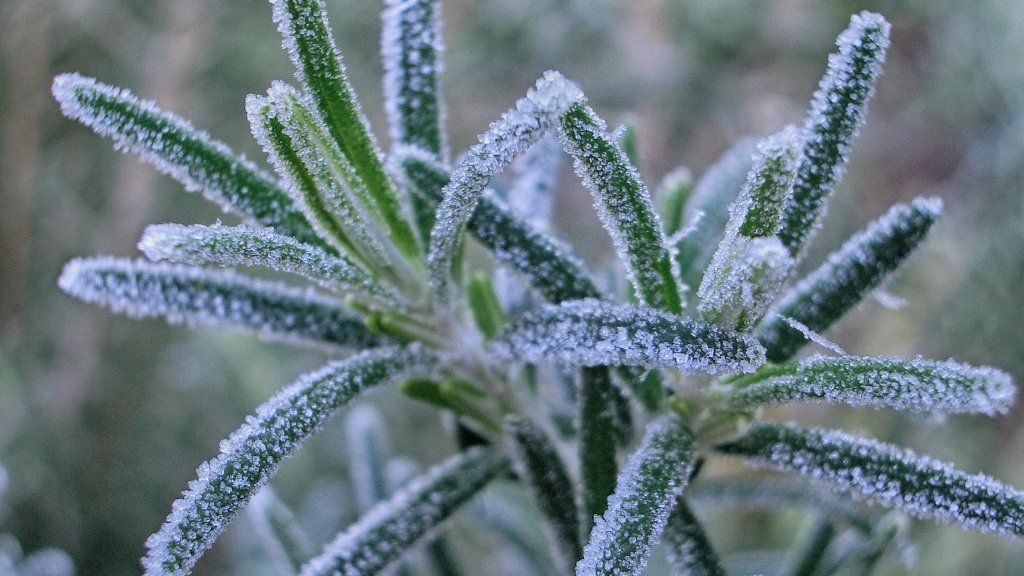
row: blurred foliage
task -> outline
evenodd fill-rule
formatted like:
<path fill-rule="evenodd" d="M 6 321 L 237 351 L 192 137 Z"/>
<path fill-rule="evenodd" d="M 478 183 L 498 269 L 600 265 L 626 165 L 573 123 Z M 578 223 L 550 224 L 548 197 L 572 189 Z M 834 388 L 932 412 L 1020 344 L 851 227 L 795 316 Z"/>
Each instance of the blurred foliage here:
<path fill-rule="evenodd" d="M 69 551 L 82 575 L 135 573 L 145 537 L 158 527 L 176 493 L 253 407 L 318 359 L 247 339 L 118 319 L 63 297 L 54 284 L 61 265 L 72 256 L 97 252 L 130 253 L 144 224 L 161 221 L 213 222 L 219 213 L 60 115 L 48 92 L 51 77 L 73 69 L 148 96 L 261 161 L 244 121 L 243 97 L 291 74 L 265 2 L 230 0 L 5 0 L 0 9 L 0 264 L 0 458 L 11 479 L 0 512 L 0 531 L 14 533 L 27 551 L 55 545 Z M 877 1 L 613 0 L 454 0 L 444 2 L 448 67 L 445 89 L 458 116 L 448 118 L 455 150 L 461 150 L 546 68 L 558 69 L 580 83 L 606 118 L 636 118 L 641 164 L 650 183 L 680 163 L 700 172 L 742 134 L 764 135 L 800 118 L 835 37 L 852 11 L 879 10 L 894 23 L 893 50 L 853 162 L 829 217 L 834 225 L 814 243 L 819 256 L 894 202 L 937 192 L 950 208 L 925 253 L 888 290 L 909 302 L 897 311 L 868 302 L 830 334 L 850 352 L 935 356 L 1000 366 L 1024 380 L 1024 66 L 1024 4 L 1017 0 L 881 0 Z M 1024 429 L 1013 416 L 996 422 L 958 417 L 945 428 L 831 409 L 804 409 L 801 420 L 828 420 L 903 442 L 972 470 L 984 468 L 1007 482 L 1024 486 Z M 275 485 L 313 534 L 326 539 L 356 513 L 347 486 L 341 426 L 333 425 L 286 467 Z M 914 574 L 1024 574 L 1024 551 L 1014 542 L 923 523 L 913 528 L 921 554 Z M 385 137 L 379 94 L 378 2 L 329 0 L 340 46 L 379 137 Z M 792 541 L 800 516 L 708 516 L 712 539 L 725 551 L 779 545 Z M 415 433 L 392 440 L 422 463 L 436 462 L 448 442 L 435 416 L 388 391 L 373 396 L 386 418 Z M 590 198 L 566 176 L 557 200 L 562 230 L 592 261 L 609 259 L 608 240 L 582 207 Z M 196 573 L 256 573 L 266 569 L 244 525 Z M 482 562 L 482 537 L 470 531 L 457 540 L 456 552 L 465 562 Z M 515 566 L 529 558 L 491 565 Z"/>

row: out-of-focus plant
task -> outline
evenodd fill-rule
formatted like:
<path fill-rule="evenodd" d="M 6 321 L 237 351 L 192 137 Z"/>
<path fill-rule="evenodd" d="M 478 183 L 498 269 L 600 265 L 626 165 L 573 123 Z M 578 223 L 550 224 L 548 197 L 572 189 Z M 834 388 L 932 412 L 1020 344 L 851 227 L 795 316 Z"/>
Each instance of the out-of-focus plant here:
<path fill-rule="evenodd" d="M 342 64 L 321 0 L 273 0 L 274 16 L 301 87 L 279 83 L 245 102 L 252 130 L 278 174 L 270 175 L 185 121 L 123 91 L 73 73 L 57 77 L 53 89 L 63 111 L 244 220 L 243 226 L 150 226 L 138 245 L 149 261 L 102 257 L 72 261 L 59 280 L 67 293 L 132 316 L 247 331 L 270 339 L 351 352 L 296 380 L 258 408 L 204 465 L 148 544 L 143 564 L 150 574 L 187 574 L 233 518 L 249 504 L 283 567 L 301 574 L 376 574 L 393 564 L 493 481 L 509 477 L 528 485 L 550 530 L 554 573 L 641 574 L 658 540 L 668 544 L 668 562 L 676 574 L 723 574 L 720 561 L 690 505 L 702 495 L 767 504 L 805 502 L 817 508 L 822 521 L 793 551 L 784 568 L 790 574 L 870 574 L 882 559 L 905 551 L 906 520 L 896 512 L 876 520 L 813 491 L 698 477 L 706 459 L 727 456 L 812 479 L 836 491 L 920 517 L 1011 536 L 1024 533 L 1024 495 L 983 475 L 973 475 L 899 447 L 837 431 L 763 421 L 762 407 L 798 402 L 825 401 L 920 412 L 1001 414 L 1011 405 L 1015 390 L 1007 373 L 948 361 L 848 356 L 820 335 L 891 274 L 916 249 L 942 211 L 939 199 L 921 198 L 894 208 L 854 236 L 803 279 L 790 278 L 840 176 L 882 69 L 890 27 L 878 14 L 859 13 L 840 37 L 803 128 L 786 127 L 755 146 L 744 143 L 692 185 L 681 171 L 660 187 L 659 212 L 631 157 L 630 130 L 611 132 L 574 83 L 549 71 L 454 163 L 445 136 L 439 6 L 430 0 L 391 1 L 384 14 L 385 103 L 393 146 L 386 157 L 376 143 Z M 287 458 L 330 417 L 367 389 L 389 384 L 458 418 L 461 452 L 412 479 L 409 465 L 388 474 L 381 427 L 372 414 L 354 412 L 348 429 L 361 517 L 319 552 L 310 552 L 288 509 L 266 492 L 250 503 Z M 556 135 L 591 194 L 629 280 L 620 294 L 600 284 L 544 227 L 554 148 Z M 304 277 L 311 285 L 300 288 L 214 268 L 258 267 Z M 576 388 L 563 396 L 577 415 L 571 425 L 546 400 L 546 390 L 564 388 L 568 379 Z M 517 181 L 501 193 L 489 184 L 522 156 Z M 836 353 L 792 361 L 796 352 L 811 340 Z M 433 539 L 432 559 L 444 574 L 458 570 Z"/>

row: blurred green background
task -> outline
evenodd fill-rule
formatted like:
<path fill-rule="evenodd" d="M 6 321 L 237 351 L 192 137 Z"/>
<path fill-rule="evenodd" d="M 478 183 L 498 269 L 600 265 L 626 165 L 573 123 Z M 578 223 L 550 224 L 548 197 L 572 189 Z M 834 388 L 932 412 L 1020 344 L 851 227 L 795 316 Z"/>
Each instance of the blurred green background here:
<path fill-rule="evenodd" d="M 59 114 L 49 94 L 50 79 L 58 72 L 77 71 L 136 91 L 262 161 L 244 120 L 243 97 L 292 75 L 265 1 L 255 0 L 1 0 L 0 9 L 0 459 L 10 478 L 0 509 L 0 531 L 14 534 L 26 552 L 53 545 L 68 551 L 82 575 L 136 573 L 145 537 L 159 526 L 176 495 L 242 418 L 276 389 L 324 358 L 235 336 L 122 319 L 64 297 L 54 284 L 61 267 L 70 257 L 100 253 L 130 255 L 144 225 L 165 221 L 210 223 L 220 216 L 216 209 Z M 546 69 L 557 69 L 580 82 L 602 115 L 614 123 L 632 116 L 638 125 L 642 168 L 650 185 L 681 163 L 700 173 L 739 136 L 766 134 L 801 120 L 834 41 L 853 11 L 881 11 L 894 25 L 889 61 L 869 118 L 810 264 L 892 203 L 924 194 L 944 197 L 948 212 L 925 249 L 886 291 L 908 301 L 896 311 L 869 299 L 829 334 L 851 353 L 944 357 L 999 366 L 1024 380 L 1024 3 L 1019 0 L 783 1 L 737 0 L 448 0 L 442 4 L 446 19 L 448 122 L 454 151 L 464 149 Z M 1003 418 L 909 419 L 881 411 L 805 408 L 783 416 L 865 431 L 1024 487 L 1024 429 L 1020 409 Z M 352 517 L 341 425 L 333 425 L 286 466 L 274 485 L 319 540 L 329 538 Z M 1024 574 L 1024 548 L 1020 543 L 920 522 L 912 531 L 921 548 L 916 574 Z M 328 0 L 337 38 L 366 111 L 386 144 L 380 96 L 379 2 Z M 387 391 L 371 397 L 389 423 L 395 451 L 431 464 L 452 449 L 436 416 Z M 587 193 L 566 173 L 557 201 L 560 230 L 595 267 L 610 261 L 610 244 L 589 208 Z M 708 520 L 713 538 L 725 552 L 786 545 L 800 517 L 713 515 Z M 255 574 L 267 569 L 243 521 L 202 562 L 196 574 Z M 456 553 L 469 564 L 486 563 L 487 545 L 456 539 Z"/>

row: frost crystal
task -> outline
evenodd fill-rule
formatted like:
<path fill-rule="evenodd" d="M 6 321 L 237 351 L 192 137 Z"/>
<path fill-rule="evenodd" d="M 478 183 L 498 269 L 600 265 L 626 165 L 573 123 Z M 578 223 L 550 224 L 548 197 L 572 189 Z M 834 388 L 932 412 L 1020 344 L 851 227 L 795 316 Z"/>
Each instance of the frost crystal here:
<path fill-rule="evenodd" d="M 379 573 L 416 542 L 433 530 L 496 477 L 509 468 L 508 460 L 497 451 L 476 447 L 454 457 L 435 467 L 409 484 L 387 501 L 381 503 L 342 533 L 317 556 L 303 567 L 300 576 L 362 576 Z"/>
<path fill-rule="evenodd" d="M 846 352 L 837 344 L 811 329 L 807 326 L 792 318 L 776 315 L 776 317 L 781 318 L 787 325 L 800 333 L 806 340 L 835 353 L 841 356 L 847 356 Z"/>
<path fill-rule="evenodd" d="M 479 143 L 472 146 L 451 176 L 451 180 L 445 187 L 437 212 L 437 219 L 432 231 L 428 261 L 435 290 L 444 297 L 446 293 L 453 257 L 466 224 L 476 209 L 481 194 L 491 179 L 512 163 L 516 158 L 539 140 L 544 134 L 569 107 L 583 98 L 579 89 L 556 72 L 547 71 L 528 92 L 525 98 L 518 100 L 514 108 L 506 112 L 479 137 Z"/>
<path fill-rule="evenodd" d="M 853 141 L 867 113 L 867 105 L 872 96 L 884 62 L 889 43 L 890 24 L 880 15 L 868 12 L 852 16 L 849 27 L 837 38 L 838 52 L 829 56 L 827 71 L 814 95 L 810 112 L 804 124 L 804 154 L 793 190 L 793 201 L 788 205 L 780 238 L 795 257 L 814 230 L 824 210 L 826 200 L 839 182 Z"/>
<path fill-rule="evenodd" d="M 906 259 L 923 239 L 942 211 L 942 201 L 937 198 L 917 198 L 909 204 L 896 205 L 865 229 L 851 238 L 823 264 L 781 297 L 775 308 L 777 315 L 766 321 L 759 331 L 759 338 L 768 350 L 768 359 L 779 364 L 791 357 L 806 341 L 801 331 L 791 326 L 785 318 L 791 318 L 814 332 L 822 333 L 877 286 Z"/>
<path fill-rule="evenodd" d="M 373 386 L 396 381 L 414 374 L 429 375 L 438 361 L 435 356 L 419 347 L 411 347 L 403 350 L 391 349 L 364 352 L 343 361 L 335 362 L 302 377 L 259 407 L 243 426 L 222 442 L 220 455 L 198 467 L 198 477 L 172 506 L 172 511 L 160 530 L 146 541 L 148 552 L 143 562 L 147 574 L 187 574 L 236 514 L 276 471 L 282 461 L 293 453 L 303 441 L 317 431 L 327 418 L 361 392 Z"/>
<path fill-rule="evenodd" d="M 583 558 L 576 566 L 576 576 L 636 576 L 643 572 L 652 548 L 662 533 L 677 499 L 685 488 L 693 463 L 693 438 L 673 415 L 662 417 L 648 425 L 644 438 L 619 476 L 614 494 L 609 498 L 607 512 L 598 518 L 585 549 Z"/>
<path fill-rule="evenodd" d="M 312 291 L 293 288 L 277 283 L 260 281 L 226 271 L 150 263 L 106 257 L 73 260 L 66 265 L 58 282 L 63 291 L 86 302 L 100 304 L 114 312 L 137 318 L 164 317 L 169 323 L 193 326 L 213 326 L 254 333 L 269 340 L 363 348 L 380 344 L 380 339 L 368 332 L 360 318 L 343 308 L 339 302 Z"/>
<path fill-rule="evenodd" d="M 305 241 L 315 243 L 319 241 L 306 219 L 270 176 L 220 142 L 214 140 L 184 119 L 159 109 L 153 102 L 140 100 L 128 91 L 107 85 L 77 74 L 62 74 L 55 78 L 52 89 L 64 115 L 80 122 L 102 136 L 111 138 L 119 150 L 137 153 L 141 159 L 181 183 L 191 192 L 199 192 L 228 212 L 234 213 Z"/>
<path fill-rule="evenodd" d="M 1005 414 L 1012 405 L 1016 391 L 1009 374 L 989 367 L 973 367 L 951 361 L 942 362 L 919 359 L 912 360 L 878 357 L 851 357 L 839 358 L 816 356 L 791 366 L 779 368 L 783 372 L 736 391 L 732 401 L 737 408 L 818 399 L 860 406 L 890 407 L 901 410 L 932 411 L 951 413 L 980 413 L 988 415 Z"/>
<path fill-rule="evenodd" d="M 498 355 L 529 362 L 552 360 L 583 366 L 611 365 L 658 366 L 672 367 L 688 374 L 706 373 L 711 374 L 749 372 L 757 369 L 763 362 L 763 351 L 753 338 L 696 320 L 682 318 L 650 308 L 612 304 L 596 300 L 581 300 L 546 306 L 525 316 L 506 331 L 503 339 L 494 345 Z"/>
<path fill-rule="evenodd" d="M 971 475 L 954 469 L 950 464 L 918 455 L 909 450 L 836 431 L 801 428 L 795 425 L 762 424 L 756 426 L 742 437 L 718 448 L 724 453 L 749 458 L 767 467 L 799 474 L 817 481 L 835 490 L 885 506 L 892 507 L 919 518 L 931 518 L 977 530 L 1018 537 L 1024 535 L 1024 495 L 984 475 Z"/>

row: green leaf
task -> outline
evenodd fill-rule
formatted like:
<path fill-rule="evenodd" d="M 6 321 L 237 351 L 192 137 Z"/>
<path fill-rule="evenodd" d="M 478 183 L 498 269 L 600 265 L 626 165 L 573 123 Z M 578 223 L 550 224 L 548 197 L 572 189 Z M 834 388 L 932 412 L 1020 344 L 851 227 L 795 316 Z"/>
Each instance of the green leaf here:
<path fill-rule="evenodd" d="M 435 467 L 399 491 L 387 501 L 380 504 L 343 532 L 316 557 L 303 567 L 300 576 L 325 576 L 337 574 L 357 574 L 364 576 L 378 574 L 422 538 L 431 532 L 494 479 L 509 469 L 508 460 L 497 451 L 476 447 L 452 458 Z"/>
<path fill-rule="evenodd" d="M 159 109 L 152 102 L 142 101 L 126 90 L 110 86 L 76 74 L 62 74 L 53 81 L 53 93 L 65 115 L 86 125 L 98 134 L 111 138 L 118 149 L 134 152 L 161 172 L 183 184 L 189 192 L 199 192 L 226 211 L 292 236 L 302 241 L 320 245 L 321 241 L 303 214 L 270 176 L 220 142 L 214 140 L 182 118 Z"/>
<path fill-rule="evenodd" d="M 942 201 L 936 198 L 917 198 L 909 204 L 896 205 L 880 218 L 851 238 L 823 264 L 781 297 L 775 308 L 775 315 L 763 324 L 757 335 L 768 351 L 768 360 L 780 364 L 794 355 L 807 341 L 803 333 L 788 322 L 787 317 L 818 333 L 823 332 L 894 271 L 913 252 L 942 212 Z"/>
<path fill-rule="evenodd" d="M 276 283 L 256 280 L 232 272 L 102 257 L 73 260 L 66 265 L 59 280 L 60 287 L 69 294 L 84 301 L 102 305 L 117 313 L 140 319 L 162 317 L 172 324 L 185 324 L 191 326 L 211 326 L 252 333 L 267 339 L 298 344 L 328 345 L 359 349 L 378 345 L 382 341 L 366 329 L 361 320 L 336 301 L 313 292 Z"/>
<path fill-rule="evenodd" d="M 798 474 L 815 480 L 837 491 L 851 494 L 877 504 L 897 509 L 919 518 L 931 518 L 983 532 L 993 532 L 1009 536 L 1024 536 L 1024 494 L 983 475 L 971 475 L 954 469 L 950 464 L 919 456 L 910 450 L 836 431 L 800 428 L 795 425 L 759 424 L 739 439 L 717 447 L 725 454 L 747 458 L 762 466 Z"/>
<path fill-rule="evenodd" d="M 578 453 L 580 461 L 581 497 L 585 522 L 584 531 L 589 530 L 592 519 L 605 513 L 608 498 L 614 491 L 617 474 L 616 451 L 618 420 L 616 412 L 616 392 L 608 367 L 599 366 L 581 369 L 577 378 L 577 389 L 579 417 L 579 434 Z"/>
<path fill-rule="evenodd" d="M 805 140 L 802 161 L 798 170 L 792 201 L 787 207 L 780 237 L 793 256 L 797 255 L 820 221 L 827 199 L 839 182 L 853 142 L 867 112 L 867 105 L 873 94 L 884 62 L 889 42 L 890 24 L 881 16 L 867 11 L 851 17 L 850 25 L 837 39 L 838 52 L 830 55 L 827 71 L 814 95 L 809 114 L 804 124 Z"/>
<path fill-rule="evenodd" d="M 378 503 L 386 499 L 391 491 L 386 478 L 386 467 L 390 454 L 386 429 L 376 409 L 368 405 L 354 407 L 348 414 L 345 420 L 345 434 L 352 488 L 360 512 L 365 514 Z"/>
<path fill-rule="evenodd" d="M 665 389 L 661 373 L 657 370 L 645 370 L 641 368 L 627 366 L 618 368 L 615 372 L 619 379 L 632 394 L 648 412 L 656 412 L 660 407 L 665 397 Z"/>
<path fill-rule="evenodd" d="M 471 278 L 467 287 L 467 298 L 468 304 L 478 328 L 486 339 L 493 339 L 507 322 L 505 314 L 489 276 L 479 272 Z"/>
<path fill-rule="evenodd" d="M 296 76 L 339 147 L 367 188 L 375 211 L 382 215 L 388 226 L 394 243 L 402 253 L 415 261 L 420 258 L 420 251 L 414 230 L 407 219 L 393 185 L 384 168 L 382 157 L 367 121 L 361 110 L 354 91 L 349 81 L 330 28 L 322 0 L 271 0 L 274 19 L 283 38 L 283 44 L 296 68 Z"/>
<path fill-rule="evenodd" d="M 816 515 L 812 515 L 805 524 L 792 549 L 787 553 L 782 573 L 785 576 L 815 576 L 820 568 L 825 562 L 828 548 L 834 539 L 837 531 L 835 525 L 831 522 L 823 520 Z"/>
<path fill-rule="evenodd" d="M 439 77 L 443 71 L 440 6 L 436 0 L 388 0 L 382 16 L 383 20 L 381 51 L 384 64 L 384 100 L 390 126 L 391 142 L 418 146 L 430 152 L 443 161 L 447 158 L 445 136 L 442 125 L 445 113 Z"/>
<path fill-rule="evenodd" d="M 576 170 L 594 197 L 601 221 L 611 237 L 629 278 L 641 302 L 650 306 L 678 314 L 683 307 L 674 263 L 659 219 L 653 208 L 650 195 L 638 172 L 618 145 L 607 132 L 606 125 L 589 106 L 581 102 L 571 107 L 560 119 L 560 131 L 566 151 L 574 158 Z"/>
<path fill-rule="evenodd" d="M 328 364 L 319 370 L 305 375 L 264 403 L 246 423 L 221 444 L 221 454 L 200 466 L 197 478 L 174 504 L 173 509 L 161 529 L 146 541 L 147 553 L 143 561 L 147 574 L 187 574 L 237 513 L 277 470 L 281 462 L 290 455 L 309 437 L 316 432 L 327 418 L 361 392 L 373 386 L 395 381 L 416 373 L 429 373 L 439 361 L 434 355 L 419 347 L 364 352 L 345 360 Z"/>
<path fill-rule="evenodd" d="M 752 382 L 744 380 L 743 387 L 737 390 L 730 400 L 730 405 L 739 409 L 765 405 L 772 405 L 811 400 L 823 400 L 861 406 L 888 407 L 905 410 L 952 413 L 980 413 L 988 415 L 1005 414 L 1013 404 L 1016 390 L 1009 374 L 990 367 L 974 367 L 951 361 L 912 360 L 881 357 L 833 357 L 815 356 L 794 365 L 782 367 L 767 378 Z"/>
<path fill-rule="evenodd" d="M 277 498 L 273 490 L 268 485 L 253 496 L 247 511 L 263 541 L 267 550 L 280 574 L 294 574 L 313 554 L 309 538 L 298 524 L 291 510 Z"/>
<path fill-rule="evenodd" d="M 663 224 L 665 236 L 670 237 L 683 230 L 686 225 L 685 218 L 685 208 L 693 189 L 693 177 L 691 171 L 685 167 L 679 167 L 666 175 L 661 182 L 655 195 L 658 201 L 659 213 Z"/>
<path fill-rule="evenodd" d="M 607 511 L 597 521 L 576 571 L 577 576 L 631 576 L 643 573 L 651 550 L 667 524 L 670 513 L 687 484 L 694 458 L 693 438 L 674 415 L 666 415 L 648 425 L 644 438 L 619 476 L 614 494 L 610 497 Z"/>
<path fill-rule="evenodd" d="M 580 261 L 574 257 L 559 243 L 518 217 L 489 190 L 484 190 L 476 209 L 469 220 L 467 228 L 492 254 L 497 261 L 522 274 L 545 299 L 555 302 L 600 296 L 599 292 L 584 270 Z M 434 206 L 441 201 L 441 189 L 449 183 L 449 171 L 425 152 L 410 148 L 396 150 L 396 161 L 415 195 Z"/>
<path fill-rule="evenodd" d="M 762 349 L 753 338 L 691 319 L 684 319 L 668 313 L 648 308 L 625 305 L 616 305 L 596 300 L 579 300 L 556 305 L 545 305 L 514 322 L 493 345 L 496 354 L 531 363 L 553 360 L 580 366 L 616 365 L 656 367 L 670 367 L 689 374 L 715 374 L 753 371 L 763 363 Z"/>
<path fill-rule="evenodd" d="M 562 113 L 583 96 L 579 89 L 556 72 L 548 71 L 525 96 L 517 101 L 514 108 L 506 112 L 479 137 L 479 142 L 470 149 L 451 175 L 450 181 L 444 188 L 436 213 L 436 221 L 432 230 L 428 261 L 433 286 L 442 301 L 446 301 L 453 257 L 459 245 L 466 226 L 477 207 L 481 195 L 491 179 L 507 167 L 528 148 L 539 141 Z"/>
<path fill-rule="evenodd" d="M 278 271 L 298 274 L 329 289 L 396 308 L 400 307 L 399 298 L 394 292 L 378 284 L 369 273 L 342 256 L 331 255 L 322 249 L 270 231 L 242 226 L 238 227 L 167 224 L 148 226 L 137 247 L 151 260 L 194 265 L 215 265 L 223 267 L 242 266 L 262 266 Z"/>
<path fill-rule="evenodd" d="M 442 535 L 438 535 L 426 544 L 427 555 L 437 574 L 448 576 L 459 576 L 462 572 L 446 538 Z M 406 458 L 399 457 L 391 459 L 386 468 L 386 475 L 390 494 L 395 494 L 422 474 L 422 467 L 416 462 Z M 401 565 L 395 572 L 396 576 L 414 576 L 414 572 L 407 565 Z"/>
<path fill-rule="evenodd" d="M 582 557 L 582 544 L 580 540 L 580 528 L 574 489 L 571 479 L 553 443 L 544 431 L 529 419 L 511 417 L 505 420 L 504 428 L 516 469 L 520 476 L 531 489 L 539 508 L 546 518 L 552 533 L 551 547 L 559 565 L 559 572 L 573 575 L 576 562 Z"/>
<path fill-rule="evenodd" d="M 699 521 L 690 509 L 684 498 L 681 496 L 676 499 L 675 507 L 669 517 L 665 530 L 664 540 L 668 548 L 668 561 L 673 576 L 726 576 L 718 556 Z"/>

